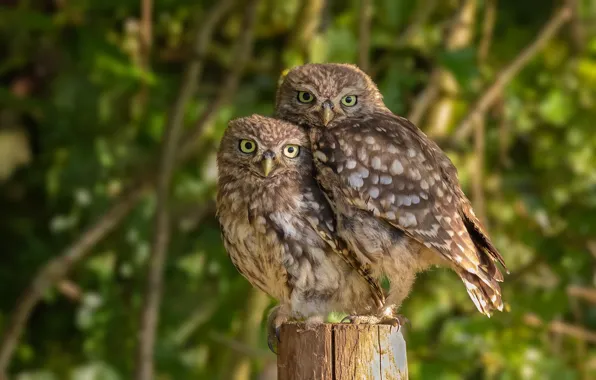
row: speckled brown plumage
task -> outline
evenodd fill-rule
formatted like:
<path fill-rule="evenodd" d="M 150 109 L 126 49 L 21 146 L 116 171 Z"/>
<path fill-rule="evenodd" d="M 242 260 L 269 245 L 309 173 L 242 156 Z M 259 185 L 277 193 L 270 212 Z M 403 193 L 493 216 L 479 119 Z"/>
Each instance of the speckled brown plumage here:
<path fill-rule="evenodd" d="M 269 321 L 277 328 L 285 319 L 306 319 L 310 322 L 318 322 L 330 312 L 365 313 L 375 309 L 375 298 L 371 293 L 371 284 L 365 282 L 366 273 L 353 270 L 344 260 L 346 249 L 335 237 L 335 222 L 332 211 L 313 177 L 313 166 L 307 134 L 302 128 L 280 120 L 253 115 L 231 121 L 222 139 L 217 158 L 218 172 L 217 216 L 220 224 L 225 247 L 237 269 L 251 284 L 280 301 Z M 254 150 L 248 153 L 241 150 L 243 141 L 252 141 Z M 296 157 L 288 157 L 286 149 L 290 146 L 300 150 Z M 372 288 L 376 288 L 377 297 L 383 297 L 379 284 L 373 284 Z M 263 164 L 270 159 L 269 166 Z"/>
<path fill-rule="evenodd" d="M 451 267 L 460 277 L 479 311 L 489 316 L 494 309 L 502 310 L 503 305 L 498 282 L 504 279 L 495 262 L 505 263 L 474 214 L 470 203 L 461 189 L 456 168 L 440 148 L 409 121 L 390 112 L 383 103 L 382 96 L 372 80 L 355 66 L 338 64 L 310 64 L 291 69 L 278 89 L 276 107 L 277 117 L 308 127 L 313 151 L 317 180 L 331 201 L 338 223 L 338 235 L 345 241 L 360 263 L 371 266 L 376 276 L 387 275 L 392 283 L 388 302 L 398 307 L 410 291 L 416 274 L 435 264 Z M 315 100 L 303 94 L 296 96 L 301 92 L 308 92 Z"/>

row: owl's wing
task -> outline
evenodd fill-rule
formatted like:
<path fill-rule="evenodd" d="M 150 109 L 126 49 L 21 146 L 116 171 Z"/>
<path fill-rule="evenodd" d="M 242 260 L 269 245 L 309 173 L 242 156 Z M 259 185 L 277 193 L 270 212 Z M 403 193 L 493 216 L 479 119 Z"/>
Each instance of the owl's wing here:
<path fill-rule="evenodd" d="M 383 290 L 379 283 L 373 278 L 370 266 L 359 262 L 356 258 L 349 250 L 343 240 L 339 239 L 336 234 L 336 220 L 328 202 L 323 193 L 316 183 L 305 185 L 302 193 L 307 205 L 306 210 L 301 214 L 308 222 L 313 229 L 324 242 L 329 249 L 342 257 L 350 267 L 354 269 L 363 278 L 368 282 L 372 296 L 379 307 L 383 306 L 385 302 L 385 298 Z"/>
<path fill-rule="evenodd" d="M 407 120 L 388 113 L 376 113 L 371 117 L 339 123 L 328 129 L 311 128 L 311 139 L 316 166 L 324 179 L 334 184 L 339 187 L 338 196 L 343 196 L 345 201 L 357 208 L 368 211 L 440 254 L 451 263 L 466 285 L 471 297 L 480 311 L 488 315 L 493 307 L 502 309 L 500 289 L 496 281 L 502 281 L 503 277 L 494 261 L 503 261 L 471 210 L 469 202 L 459 187 L 456 169 L 440 149 L 420 131 Z"/>

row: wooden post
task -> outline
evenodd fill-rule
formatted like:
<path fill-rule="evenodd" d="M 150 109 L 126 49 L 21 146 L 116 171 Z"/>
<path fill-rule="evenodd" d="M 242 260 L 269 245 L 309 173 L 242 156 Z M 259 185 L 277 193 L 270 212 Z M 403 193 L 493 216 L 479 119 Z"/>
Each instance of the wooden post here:
<path fill-rule="evenodd" d="M 293 323 L 287 323 L 282 326 L 280 338 L 278 360 L 278 380 L 408 380 L 405 340 L 398 328 L 384 325 L 323 324 L 308 328 L 303 324 Z"/>

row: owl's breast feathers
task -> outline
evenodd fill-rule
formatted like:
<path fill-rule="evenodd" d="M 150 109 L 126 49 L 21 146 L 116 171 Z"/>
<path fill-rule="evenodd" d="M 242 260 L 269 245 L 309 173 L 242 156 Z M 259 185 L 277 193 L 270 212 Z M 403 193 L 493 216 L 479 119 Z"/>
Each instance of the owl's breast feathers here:
<path fill-rule="evenodd" d="M 310 134 L 315 164 L 318 170 L 317 178 L 326 192 L 359 209 L 370 212 L 371 216 L 383 220 L 443 256 L 462 278 L 472 299 L 480 311 L 488 315 L 494 307 L 500 311 L 503 307 L 498 282 L 504 279 L 494 262 L 504 263 L 501 256 L 493 245 L 473 212 L 469 201 L 461 190 L 457 176 L 457 171 L 449 159 L 433 141 L 407 120 L 387 112 L 379 112 L 368 116 L 331 125 L 327 128 L 312 128 Z"/>
<path fill-rule="evenodd" d="M 300 302 L 308 302 L 308 298 L 320 300 L 328 300 L 335 297 L 345 278 L 346 265 L 341 265 L 341 259 L 329 242 L 333 239 L 334 223 L 333 215 L 313 178 L 299 180 L 288 178 L 266 186 L 256 186 L 245 182 L 228 179 L 223 175 L 218 196 L 218 216 L 226 249 L 229 253 L 232 261 L 242 275 L 246 277 L 251 283 L 275 298 L 282 300 L 287 300 L 299 293 Z M 329 241 L 322 237 L 327 236 Z"/>

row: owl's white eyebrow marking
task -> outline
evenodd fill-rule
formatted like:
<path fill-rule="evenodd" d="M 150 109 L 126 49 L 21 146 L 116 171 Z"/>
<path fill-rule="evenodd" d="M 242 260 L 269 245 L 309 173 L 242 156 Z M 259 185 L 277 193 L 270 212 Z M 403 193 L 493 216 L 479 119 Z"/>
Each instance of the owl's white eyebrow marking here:
<path fill-rule="evenodd" d="M 391 174 L 395 175 L 399 175 L 403 173 L 404 169 L 401 163 L 401 162 L 396 159 L 392 163 L 390 169 Z"/>
<path fill-rule="evenodd" d="M 340 99 L 347 95 L 361 96 L 362 94 L 362 90 L 358 87 L 344 87 L 342 91 L 333 99 L 338 100 L 342 100 Z"/>
<path fill-rule="evenodd" d="M 302 84 L 293 88 L 294 91 L 298 92 L 305 91 L 310 92 L 313 96 L 317 97 L 316 91 L 314 87 L 309 86 L 309 85 Z"/>

